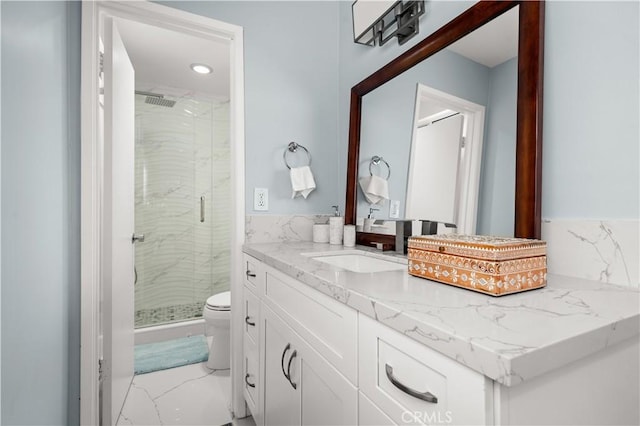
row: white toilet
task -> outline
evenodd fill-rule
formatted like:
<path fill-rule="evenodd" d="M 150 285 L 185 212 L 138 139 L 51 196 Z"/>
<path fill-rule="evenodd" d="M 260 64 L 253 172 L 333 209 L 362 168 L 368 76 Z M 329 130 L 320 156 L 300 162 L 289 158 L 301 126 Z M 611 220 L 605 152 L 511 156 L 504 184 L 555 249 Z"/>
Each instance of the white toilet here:
<path fill-rule="evenodd" d="M 207 363 L 208 369 L 226 369 L 230 368 L 230 324 L 231 320 L 230 301 L 230 292 L 226 291 L 212 296 L 208 298 L 203 309 L 203 316 L 205 320 L 205 334 L 210 342 L 209 351 L 209 357 Z"/>

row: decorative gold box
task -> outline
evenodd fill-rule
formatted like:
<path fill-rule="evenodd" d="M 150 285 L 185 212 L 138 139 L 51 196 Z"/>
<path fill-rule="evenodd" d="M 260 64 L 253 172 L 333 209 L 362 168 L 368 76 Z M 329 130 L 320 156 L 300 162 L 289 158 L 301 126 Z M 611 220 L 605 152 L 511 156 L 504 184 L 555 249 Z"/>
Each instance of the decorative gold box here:
<path fill-rule="evenodd" d="M 546 286 L 546 242 L 538 240 L 469 235 L 448 234 L 428 236 L 410 237 L 408 243 L 408 271 L 412 275 L 496 296 L 540 288 Z"/>

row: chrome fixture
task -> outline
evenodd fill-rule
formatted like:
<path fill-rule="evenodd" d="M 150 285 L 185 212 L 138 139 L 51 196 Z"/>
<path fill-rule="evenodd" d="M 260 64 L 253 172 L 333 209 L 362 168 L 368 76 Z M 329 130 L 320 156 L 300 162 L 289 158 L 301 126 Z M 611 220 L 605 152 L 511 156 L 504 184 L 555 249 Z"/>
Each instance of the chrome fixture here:
<path fill-rule="evenodd" d="M 286 165 L 288 169 L 291 169 L 291 165 L 289 163 L 287 159 L 287 154 L 288 152 L 295 153 L 297 152 L 298 148 L 302 149 L 305 153 L 308 159 L 308 164 L 306 165 L 310 166 L 311 162 L 311 156 L 307 148 L 295 142 L 290 142 L 287 147 L 283 154 L 283 158 Z"/>
<path fill-rule="evenodd" d="M 132 244 L 134 244 L 137 242 L 144 242 L 145 240 L 145 235 L 143 234 L 136 234 L 134 233 L 131 238 Z"/>
<path fill-rule="evenodd" d="M 425 10 L 424 0 L 409 0 L 405 1 L 399 0 L 356 0 L 352 6 L 352 13 L 354 36 L 354 43 L 372 46 L 376 45 L 381 46 L 391 39 L 396 37 L 400 46 L 419 33 L 419 17 L 424 14 Z"/>
<path fill-rule="evenodd" d="M 135 90 L 135 94 L 139 95 L 146 96 L 145 103 L 160 106 L 172 108 L 174 107 L 177 101 L 173 100 L 165 99 L 164 95 L 150 92 Z"/>
<path fill-rule="evenodd" d="M 391 171 L 390 170 L 390 166 L 388 162 L 381 157 L 376 155 L 372 157 L 369 166 L 369 171 L 371 176 L 373 176 L 372 167 L 372 165 L 379 166 L 381 162 L 385 164 L 387 169 L 387 175 L 385 179 L 388 180 L 390 176 Z"/>

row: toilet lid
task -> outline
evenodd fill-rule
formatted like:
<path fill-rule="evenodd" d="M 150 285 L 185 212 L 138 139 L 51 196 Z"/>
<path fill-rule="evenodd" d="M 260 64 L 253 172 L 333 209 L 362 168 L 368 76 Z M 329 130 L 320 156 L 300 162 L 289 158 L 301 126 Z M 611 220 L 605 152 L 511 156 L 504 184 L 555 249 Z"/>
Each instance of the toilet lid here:
<path fill-rule="evenodd" d="M 226 291 L 209 297 L 206 302 L 207 307 L 217 310 L 230 310 L 230 292 Z"/>

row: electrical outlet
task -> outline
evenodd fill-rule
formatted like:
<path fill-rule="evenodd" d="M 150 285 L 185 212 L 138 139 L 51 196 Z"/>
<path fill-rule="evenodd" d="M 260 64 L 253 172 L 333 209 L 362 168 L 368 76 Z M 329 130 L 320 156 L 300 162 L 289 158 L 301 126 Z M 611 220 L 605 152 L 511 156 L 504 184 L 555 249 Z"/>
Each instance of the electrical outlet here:
<path fill-rule="evenodd" d="M 389 217 L 393 219 L 398 219 L 400 216 L 400 201 L 398 200 L 391 200 L 390 202 L 389 213 Z"/>
<path fill-rule="evenodd" d="M 268 211 L 268 188 L 254 188 L 254 211 Z"/>

